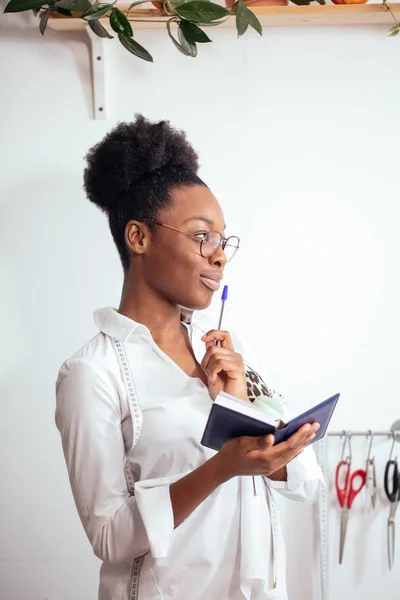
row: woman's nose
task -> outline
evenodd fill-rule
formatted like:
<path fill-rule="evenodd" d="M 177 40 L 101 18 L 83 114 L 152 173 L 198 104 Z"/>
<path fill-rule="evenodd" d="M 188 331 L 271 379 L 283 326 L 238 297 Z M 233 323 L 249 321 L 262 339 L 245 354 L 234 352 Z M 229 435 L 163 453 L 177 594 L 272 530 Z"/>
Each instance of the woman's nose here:
<path fill-rule="evenodd" d="M 215 266 L 222 267 L 222 268 L 226 265 L 227 261 L 227 259 L 225 253 L 222 248 L 222 246 L 219 246 L 219 247 L 215 253 L 209 259 L 209 261 L 210 265 Z"/>

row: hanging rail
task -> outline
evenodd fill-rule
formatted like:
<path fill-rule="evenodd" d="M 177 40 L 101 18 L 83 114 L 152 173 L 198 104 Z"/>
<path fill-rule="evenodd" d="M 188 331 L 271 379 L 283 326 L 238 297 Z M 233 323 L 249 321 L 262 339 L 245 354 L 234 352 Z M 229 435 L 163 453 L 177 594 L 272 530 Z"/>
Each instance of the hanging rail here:
<path fill-rule="evenodd" d="M 367 437 L 372 434 L 374 437 L 379 436 L 388 437 L 392 437 L 393 435 L 400 436 L 400 429 L 393 429 L 385 431 L 375 431 L 371 430 L 359 431 L 354 431 L 350 430 L 346 430 L 327 432 L 328 436 L 344 436 L 345 434 L 349 434 L 353 437 L 356 436 L 360 436 Z"/>

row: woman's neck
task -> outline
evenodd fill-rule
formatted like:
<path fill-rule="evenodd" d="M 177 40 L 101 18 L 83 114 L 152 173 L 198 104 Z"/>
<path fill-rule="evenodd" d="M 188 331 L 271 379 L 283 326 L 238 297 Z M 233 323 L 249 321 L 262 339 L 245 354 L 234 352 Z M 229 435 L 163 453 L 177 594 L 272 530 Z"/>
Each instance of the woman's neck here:
<path fill-rule="evenodd" d="M 120 303 L 118 312 L 137 322 L 146 326 L 150 331 L 154 340 L 161 344 L 174 339 L 183 332 L 180 317 L 181 313 L 181 308 L 177 305 L 172 305 L 154 294 L 146 285 L 140 285 L 137 281 L 133 283 L 133 277 L 125 276 Z"/>

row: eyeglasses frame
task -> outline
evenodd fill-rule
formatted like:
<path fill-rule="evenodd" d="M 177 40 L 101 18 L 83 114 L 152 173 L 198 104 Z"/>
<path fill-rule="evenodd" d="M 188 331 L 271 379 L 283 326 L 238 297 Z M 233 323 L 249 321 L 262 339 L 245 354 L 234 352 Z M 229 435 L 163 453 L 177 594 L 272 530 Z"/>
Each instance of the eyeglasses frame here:
<path fill-rule="evenodd" d="M 209 232 L 209 234 L 214 233 L 218 234 L 220 237 L 220 242 L 218 246 L 212 254 L 208 256 L 204 256 L 202 251 L 204 239 L 200 241 L 200 253 L 203 258 L 210 258 L 216 254 L 221 247 L 224 252 L 226 245 L 236 248 L 235 252 L 231 258 L 226 262 L 230 262 L 234 257 L 239 249 L 240 245 L 240 238 L 237 236 L 230 236 L 226 239 L 220 232 L 214 231 L 213 232 Z M 199 240 L 196 235 L 181 230 L 172 226 L 165 224 L 153 219 L 144 219 L 143 222 L 146 223 L 152 223 L 156 225 L 170 229 L 178 232 L 190 239 L 192 239 L 198 242 Z M 237 246 L 233 246 L 227 242 L 232 238 L 236 239 L 238 242 Z"/>

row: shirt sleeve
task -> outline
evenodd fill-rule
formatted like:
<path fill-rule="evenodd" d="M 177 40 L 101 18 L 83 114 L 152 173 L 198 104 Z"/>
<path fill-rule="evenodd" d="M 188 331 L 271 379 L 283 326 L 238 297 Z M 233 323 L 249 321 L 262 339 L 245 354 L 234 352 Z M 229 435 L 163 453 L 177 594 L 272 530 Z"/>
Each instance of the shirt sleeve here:
<path fill-rule="evenodd" d="M 295 500 L 306 500 L 311 501 L 315 499 L 320 484 L 325 485 L 324 478 L 313 449 L 308 445 L 301 454 L 287 464 L 287 481 L 276 481 L 264 476 L 264 479 L 269 488 L 277 491 L 288 498 Z M 273 389 L 270 381 L 260 360 L 251 351 L 242 338 L 235 334 L 232 335 L 235 350 L 241 353 L 245 361 L 246 365 L 254 369 L 262 378 L 268 389 L 268 394 L 282 404 L 286 408 L 286 403 L 284 399 L 284 395 Z"/>
<path fill-rule="evenodd" d="M 119 396 L 107 371 L 86 360 L 79 359 L 61 367 L 56 388 L 56 424 L 61 436 L 62 444 L 74 500 L 83 526 L 95 553 L 101 560 L 113 563 L 130 562 L 135 558 L 150 551 L 155 558 L 162 558 L 166 556 L 172 541 L 174 521 L 169 489 L 169 484 L 183 476 L 145 480 L 135 483 L 135 495 L 129 494 L 124 472 L 126 458 L 121 426 L 121 413 Z"/>
<path fill-rule="evenodd" d="M 295 500 L 306 500 L 311 501 L 315 499 L 320 484 L 325 485 L 324 478 L 320 467 L 316 459 L 315 453 L 311 447 L 307 446 L 301 454 L 287 464 L 287 481 L 276 481 L 264 476 L 264 479 L 269 488 L 277 491 L 286 497 Z"/>

